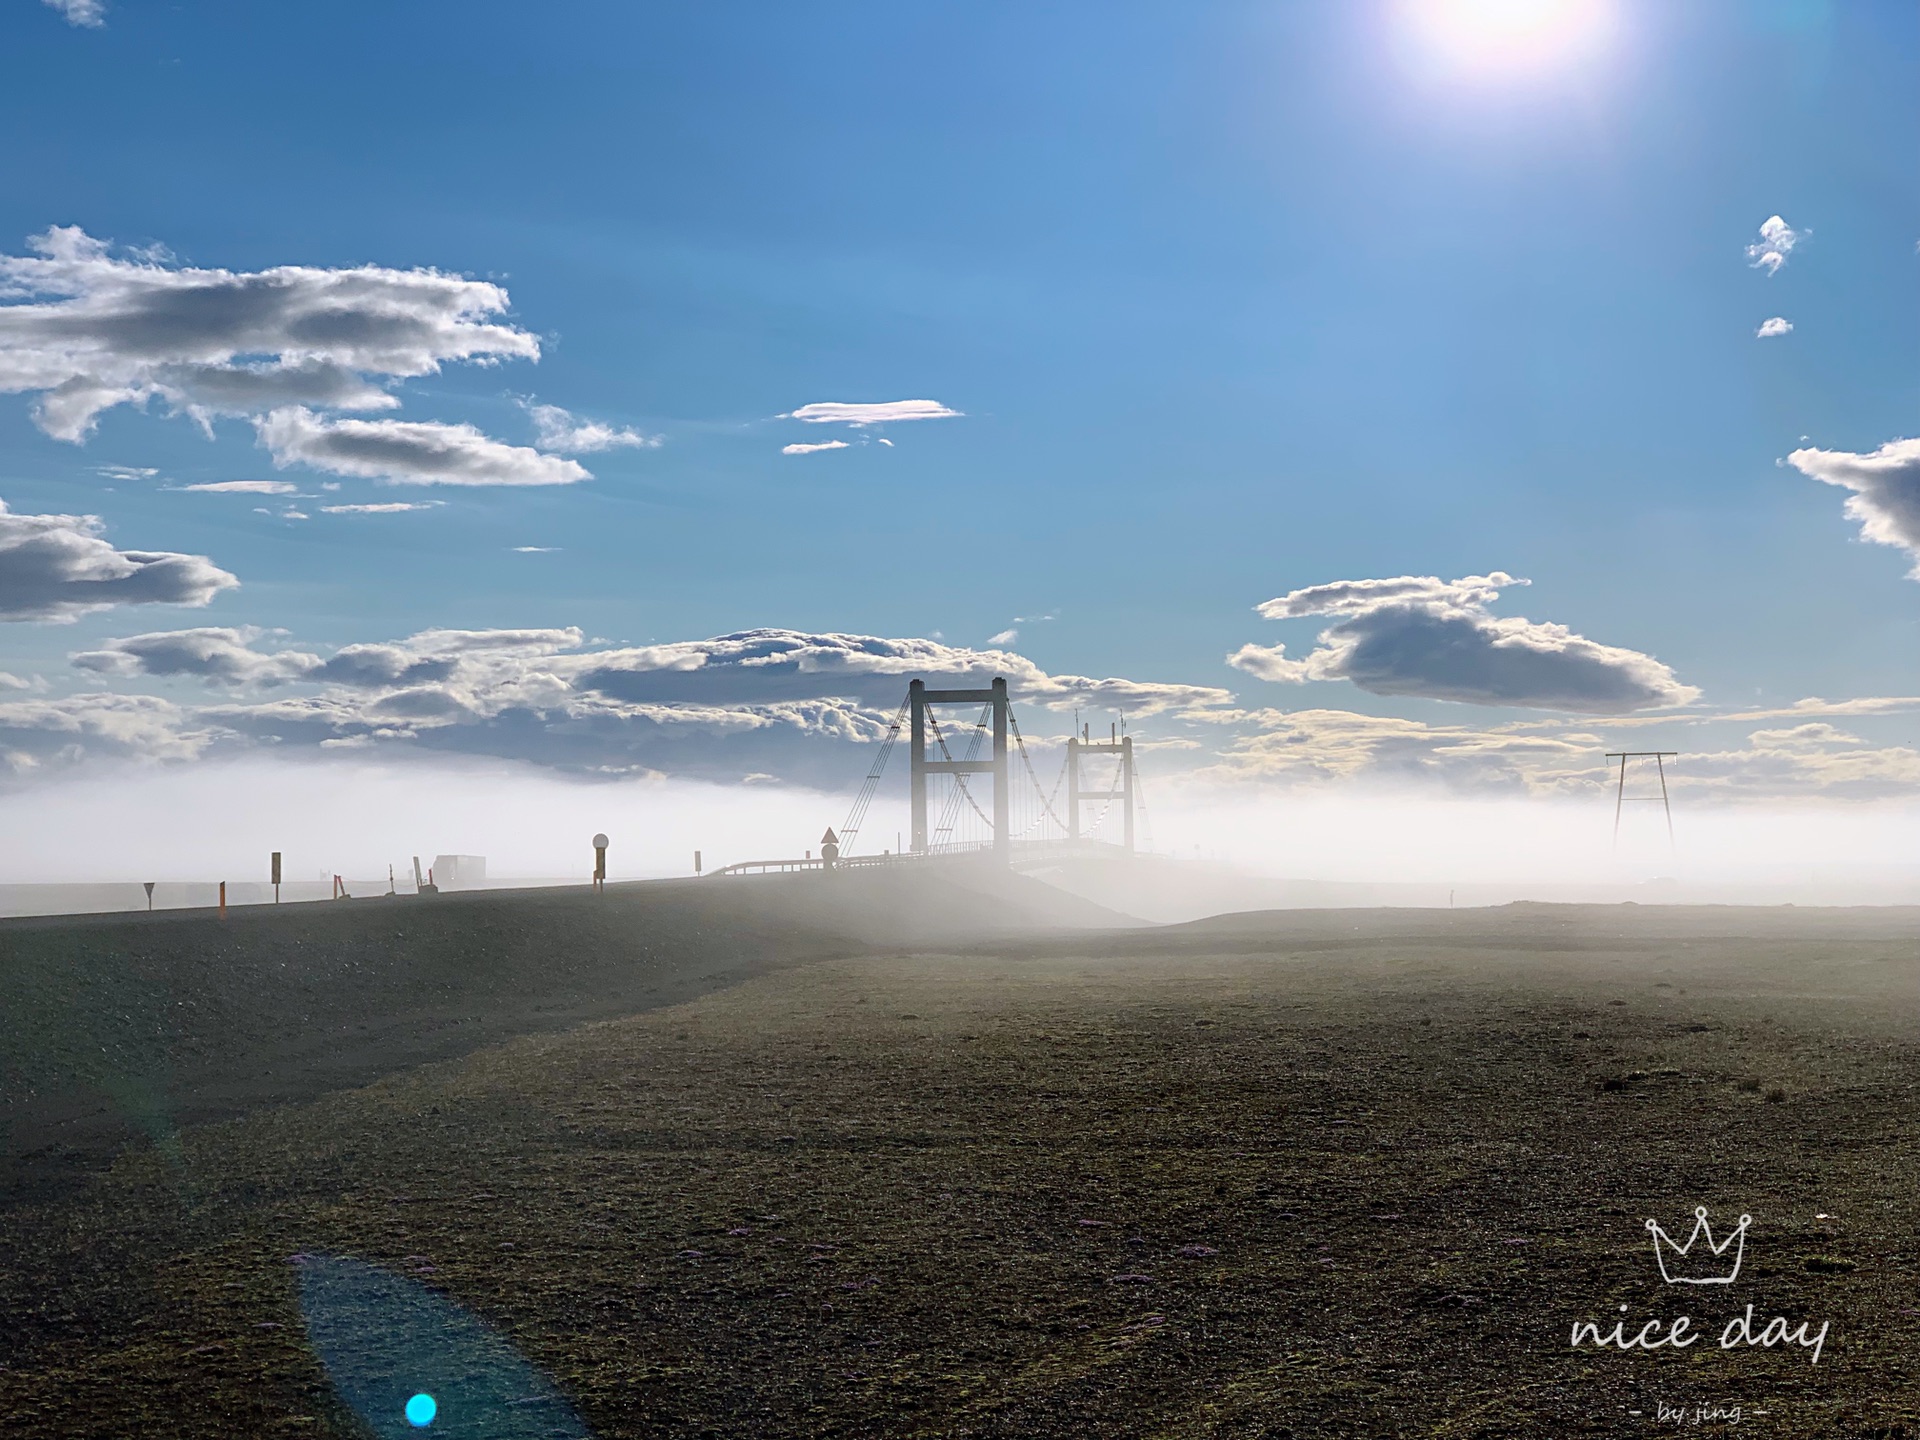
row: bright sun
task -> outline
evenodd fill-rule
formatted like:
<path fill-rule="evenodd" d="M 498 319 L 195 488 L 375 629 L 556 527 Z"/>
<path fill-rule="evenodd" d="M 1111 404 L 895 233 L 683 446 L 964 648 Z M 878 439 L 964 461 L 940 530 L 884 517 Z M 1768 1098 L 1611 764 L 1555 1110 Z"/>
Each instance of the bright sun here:
<path fill-rule="evenodd" d="M 1401 0 L 1400 7 L 1407 25 L 1434 56 L 1460 69 L 1509 71 L 1538 69 L 1568 61 L 1597 48 L 1612 27 L 1613 7 L 1609 0 Z"/>

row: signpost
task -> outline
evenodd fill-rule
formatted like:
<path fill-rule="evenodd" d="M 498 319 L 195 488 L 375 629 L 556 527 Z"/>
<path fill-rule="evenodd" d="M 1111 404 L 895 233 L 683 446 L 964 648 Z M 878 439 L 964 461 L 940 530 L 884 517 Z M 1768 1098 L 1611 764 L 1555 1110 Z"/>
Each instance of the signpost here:
<path fill-rule="evenodd" d="M 280 889 L 282 874 L 282 857 L 281 852 L 271 852 L 271 880 L 274 890 L 274 898 L 277 905 L 280 901 Z"/>
<path fill-rule="evenodd" d="M 151 912 L 153 903 L 153 895 L 156 882 L 143 882 L 146 895 L 148 912 Z"/>
<path fill-rule="evenodd" d="M 599 832 L 592 838 L 596 856 L 594 876 L 594 888 L 596 892 L 603 892 L 606 875 L 606 854 L 609 843 L 608 835 Z"/>

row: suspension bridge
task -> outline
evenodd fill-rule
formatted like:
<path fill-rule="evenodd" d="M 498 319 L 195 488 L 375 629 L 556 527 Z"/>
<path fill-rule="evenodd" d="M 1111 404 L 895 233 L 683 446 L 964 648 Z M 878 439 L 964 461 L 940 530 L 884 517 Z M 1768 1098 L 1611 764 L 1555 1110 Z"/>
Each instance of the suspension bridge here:
<path fill-rule="evenodd" d="M 941 856 L 988 856 L 1015 869 L 1073 856 L 1133 854 L 1141 840 L 1151 849 L 1151 828 L 1132 738 L 1113 726 L 1106 740 L 1095 740 L 1086 725 L 1067 740 L 1057 769 L 1045 784 L 1019 728 L 1005 679 L 997 676 L 987 688 L 935 689 L 916 679 L 893 717 L 842 825 L 824 835 L 820 857 L 738 862 L 713 871 L 716 876 L 881 865 Z M 860 852 L 859 839 L 902 737 L 906 738 L 910 844 Z"/>

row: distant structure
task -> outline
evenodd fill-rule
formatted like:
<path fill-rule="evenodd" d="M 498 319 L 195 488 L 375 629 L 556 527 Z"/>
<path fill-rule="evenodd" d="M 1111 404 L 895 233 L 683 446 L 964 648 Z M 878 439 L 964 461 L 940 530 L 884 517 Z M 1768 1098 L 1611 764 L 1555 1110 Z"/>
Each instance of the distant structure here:
<path fill-rule="evenodd" d="M 842 825 L 822 836 L 820 858 L 743 860 L 716 867 L 711 876 L 783 873 L 824 868 L 847 869 L 943 855 L 980 854 L 1017 867 L 1056 863 L 1064 855 L 1135 854 L 1137 819 L 1148 851 L 1153 849 L 1151 825 L 1132 738 L 1116 722 L 1106 742 L 1093 742 L 1089 728 L 1077 723 L 1052 789 L 1041 783 L 1012 708 L 1007 679 L 995 676 L 988 686 L 936 690 L 917 678 L 875 748 L 872 762 Z M 857 840 L 898 742 L 907 743 L 910 833 L 896 832 L 894 850 L 862 854 Z M 971 729 L 957 731 L 941 724 L 940 706 L 981 706 Z M 1105 784 L 1087 785 L 1083 773 L 1087 757 L 1112 761 L 1112 774 Z M 1120 840 L 1101 839 L 1102 826 L 1116 808 L 1120 818 Z M 990 776 L 991 798 L 978 795 L 969 781 Z M 1064 814 L 1053 805 L 1064 789 L 1068 798 Z M 935 795 L 944 793 L 940 815 L 933 814 Z M 703 872 L 701 852 L 694 851 L 695 874 Z M 1013 768 L 1017 759 L 1023 784 L 1014 783 Z"/>
<path fill-rule="evenodd" d="M 438 887 L 429 877 L 431 872 L 423 874 L 418 855 L 412 857 L 413 868 L 416 887 L 416 894 L 421 895 L 438 894 Z"/>
<path fill-rule="evenodd" d="M 431 880 L 442 891 L 484 888 L 487 882 L 485 856 L 444 854 L 435 857 L 431 870 Z"/>
<path fill-rule="evenodd" d="M 1627 797 L 1625 793 L 1628 761 L 1654 759 L 1659 782 L 1659 802 L 1663 807 L 1670 849 L 1675 845 L 1670 803 L 1664 769 L 1664 758 L 1678 758 L 1678 752 L 1607 752 L 1606 759 L 1619 761 L 1619 774 L 1616 795 L 1616 808 L 1613 831 L 1613 844 L 1617 852 L 1623 806 L 1629 798 L 1651 802 L 1654 797 Z"/>
<path fill-rule="evenodd" d="M 987 773 L 993 778 L 992 819 L 994 855 L 1003 861 L 1008 858 L 1011 843 L 1008 756 L 1009 696 L 1005 678 L 995 677 L 990 688 L 928 690 L 923 680 L 915 679 L 909 685 L 909 772 L 912 849 L 915 854 L 929 854 L 927 775 Z M 992 752 L 991 759 L 929 759 L 926 748 L 928 707 L 939 704 L 981 704 L 991 707 Z"/>
<path fill-rule="evenodd" d="M 1110 733 L 1110 742 L 1091 742 L 1088 727 L 1083 726 L 1079 737 L 1070 737 L 1067 743 L 1066 790 L 1068 808 L 1067 839 L 1071 843 L 1081 839 L 1081 803 L 1083 799 L 1103 800 L 1110 805 L 1117 796 L 1122 806 L 1123 828 L 1122 848 L 1130 856 L 1135 850 L 1135 774 L 1132 737 Z M 1083 788 L 1081 762 L 1084 755 L 1101 753 L 1117 754 L 1119 763 L 1113 783 L 1107 790 Z"/>

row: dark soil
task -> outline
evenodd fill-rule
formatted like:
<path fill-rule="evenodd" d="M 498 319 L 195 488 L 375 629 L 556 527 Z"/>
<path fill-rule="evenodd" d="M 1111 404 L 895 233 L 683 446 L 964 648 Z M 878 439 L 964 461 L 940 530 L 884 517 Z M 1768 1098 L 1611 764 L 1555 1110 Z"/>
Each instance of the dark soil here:
<path fill-rule="evenodd" d="M 1062 924 L 1111 924 L 1123 918 L 1028 880 L 958 867 L 937 878 L 912 873 L 819 875 L 615 885 L 596 897 L 584 888 L 484 892 L 231 909 L 224 920 L 211 910 L 0 920 L 0 1203 L 60 1195 L 132 1144 L 165 1138 L 177 1129 L 358 1085 L 419 1063 L 457 1056 L 499 1039 L 672 1004 L 794 961 Z"/>
<path fill-rule="evenodd" d="M 1573 1436 L 1685 1432 L 1808 1437 L 1920 1436 L 1920 963 L 1914 913 L 1511 907 L 1491 912 L 1283 912 L 1163 930 L 814 960 L 616 1021 L 519 1038 L 351 1091 L 178 1132 L 76 1195 L 7 1212 L 10 1259 L 0 1303 L 0 1412 L 22 1436 L 356 1435 L 306 1337 L 293 1255 L 349 1255 L 414 1279 L 483 1318 L 556 1384 L 596 1436 Z M 1698 1203 L 1720 1227 L 1753 1215 L 1738 1281 L 1722 1288 L 1662 1284 L 1643 1223 L 1654 1216 L 1683 1239 Z M 1690 1348 L 1627 1353 L 1568 1344 L 1576 1321 L 1667 1322 L 1685 1312 L 1705 1339 Z M 1752 1305 L 1756 1335 L 1773 1315 L 1829 1327 L 1817 1366 L 1802 1346 L 1719 1348 L 1722 1324 Z"/>

